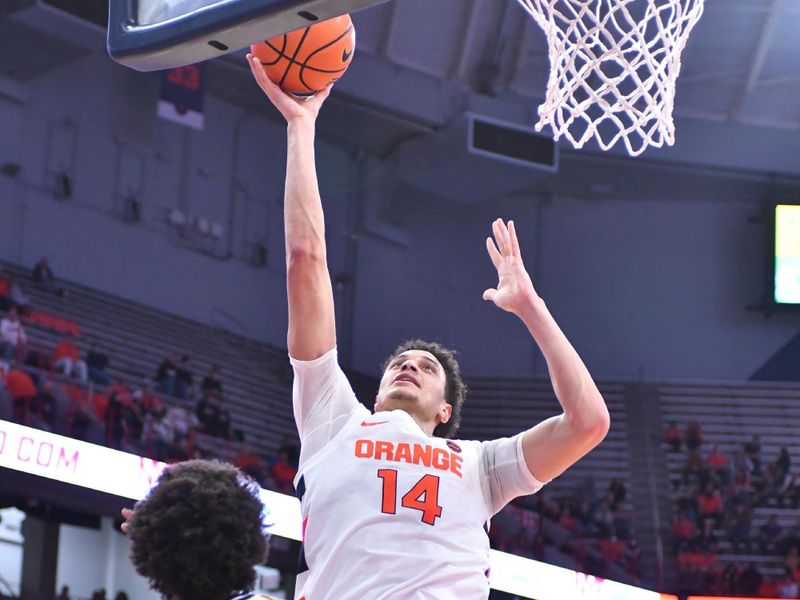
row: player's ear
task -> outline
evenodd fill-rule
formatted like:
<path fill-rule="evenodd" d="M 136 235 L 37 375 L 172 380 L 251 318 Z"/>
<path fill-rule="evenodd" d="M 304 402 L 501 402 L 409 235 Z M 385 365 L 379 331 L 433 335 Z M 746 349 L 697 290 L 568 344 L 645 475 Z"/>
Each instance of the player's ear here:
<path fill-rule="evenodd" d="M 381 403 L 381 398 L 380 394 L 376 394 L 374 401 L 374 411 L 376 412 L 380 410 L 382 402 Z"/>
<path fill-rule="evenodd" d="M 446 402 L 444 402 L 439 410 L 439 416 L 440 418 L 439 423 L 442 424 L 446 423 L 449 421 L 452 414 L 452 405 Z"/>

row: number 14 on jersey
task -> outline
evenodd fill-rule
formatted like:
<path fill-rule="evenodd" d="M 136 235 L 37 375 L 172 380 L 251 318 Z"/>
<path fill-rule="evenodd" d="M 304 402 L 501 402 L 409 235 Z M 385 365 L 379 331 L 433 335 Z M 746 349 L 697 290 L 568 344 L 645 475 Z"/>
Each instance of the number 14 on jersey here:
<path fill-rule="evenodd" d="M 401 506 L 422 512 L 421 521 L 429 525 L 434 525 L 436 520 L 442 513 L 442 508 L 438 503 L 439 477 L 431 474 L 427 474 L 420 478 L 417 482 L 401 499 Z M 396 514 L 398 470 L 394 469 L 379 469 L 377 475 L 382 481 L 382 512 L 386 514 Z"/>

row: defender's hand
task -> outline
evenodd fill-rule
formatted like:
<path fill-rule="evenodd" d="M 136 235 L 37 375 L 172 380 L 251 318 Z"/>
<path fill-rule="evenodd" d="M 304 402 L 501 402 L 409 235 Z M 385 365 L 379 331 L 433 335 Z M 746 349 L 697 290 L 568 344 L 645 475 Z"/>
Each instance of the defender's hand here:
<path fill-rule="evenodd" d="M 122 508 L 121 513 L 125 520 L 120 527 L 123 533 L 127 535 L 129 530 L 129 521 L 133 518 L 134 512 L 132 509 Z"/>
<path fill-rule="evenodd" d="M 522 259 L 513 221 L 505 223 L 500 218 L 492 223 L 494 238 L 488 237 L 486 241 L 487 249 L 492 262 L 497 270 L 499 280 L 496 288 L 487 289 L 483 294 L 483 299 L 492 301 L 499 308 L 520 316 L 523 308 L 535 300 L 537 295 L 529 275 L 526 270 Z"/>
<path fill-rule="evenodd" d="M 319 113 L 320 108 L 330 93 L 333 84 L 309 97 L 301 99 L 284 92 L 278 85 L 271 81 L 262 67 L 257 57 L 248 52 L 247 60 L 255 79 L 259 86 L 272 103 L 281 113 L 288 123 L 297 120 L 306 120 L 314 123 Z"/>

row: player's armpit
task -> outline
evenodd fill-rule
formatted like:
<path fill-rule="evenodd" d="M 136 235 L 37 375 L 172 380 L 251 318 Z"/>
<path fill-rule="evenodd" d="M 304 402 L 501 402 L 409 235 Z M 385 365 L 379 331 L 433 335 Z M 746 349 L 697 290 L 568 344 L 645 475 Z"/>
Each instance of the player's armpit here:
<path fill-rule="evenodd" d="M 522 441 L 523 456 L 531 474 L 540 481 L 550 481 L 561 474 L 600 443 L 605 437 L 611 424 L 607 411 L 603 410 L 592 416 L 583 415 L 582 423 L 571 423 L 564 414 L 545 420 L 524 433 Z"/>

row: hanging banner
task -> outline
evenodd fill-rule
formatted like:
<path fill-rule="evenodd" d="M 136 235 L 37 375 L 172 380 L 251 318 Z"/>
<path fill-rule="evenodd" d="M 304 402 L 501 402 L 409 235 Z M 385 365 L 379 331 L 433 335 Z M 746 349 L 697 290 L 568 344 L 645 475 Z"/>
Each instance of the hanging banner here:
<path fill-rule="evenodd" d="M 159 117 L 199 130 L 203 130 L 204 122 L 204 115 L 203 111 L 205 88 L 205 65 L 201 63 L 176 68 L 161 72 L 161 79 L 160 92 L 157 112 Z"/>

